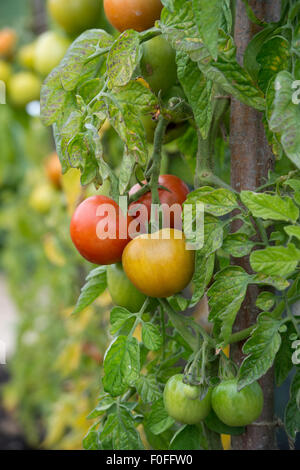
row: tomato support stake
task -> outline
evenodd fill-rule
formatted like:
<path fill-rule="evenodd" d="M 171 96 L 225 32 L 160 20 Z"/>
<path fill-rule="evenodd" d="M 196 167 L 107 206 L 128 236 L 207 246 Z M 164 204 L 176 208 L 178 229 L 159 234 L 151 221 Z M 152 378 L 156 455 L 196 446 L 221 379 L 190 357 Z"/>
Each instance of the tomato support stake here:
<path fill-rule="evenodd" d="M 269 170 L 273 165 L 273 157 L 266 140 L 261 113 L 243 104 L 235 99 L 232 99 L 231 116 L 231 183 L 233 188 L 238 191 L 245 190 L 254 190 L 265 182 Z M 253 450 L 272 449 L 276 448 L 275 439 L 274 412 L 274 379 L 273 372 L 271 369 L 262 379 L 260 383 L 263 389 L 265 402 L 263 413 L 257 422 L 247 427 L 246 433 L 232 438 L 232 448 L 238 450 Z M 236 5 L 235 34 L 238 61 L 242 64 L 244 53 L 249 42 L 260 28 L 250 20 L 247 14 L 245 3 L 241 0 L 237 0 Z M 257 296 L 257 286 L 249 286 L 247 295 L 236 320 L 234 331 L 238 331 L 247 328 L 255 322 L 257 315 L 255 300 Z M 280 14 L 280 0 L 256 0 L 247 2 L 257 17 L 266 22 L 278 21 Z M 243 358 L 242 349 L 243 343 L 238 343 L 231 346 L 231 353 L 233 360 L 240 364 Z M 249 262 L 247 257 L 234 261 L 249 272 Z M 233 231 L 239 227 L 233 225 Z"/>

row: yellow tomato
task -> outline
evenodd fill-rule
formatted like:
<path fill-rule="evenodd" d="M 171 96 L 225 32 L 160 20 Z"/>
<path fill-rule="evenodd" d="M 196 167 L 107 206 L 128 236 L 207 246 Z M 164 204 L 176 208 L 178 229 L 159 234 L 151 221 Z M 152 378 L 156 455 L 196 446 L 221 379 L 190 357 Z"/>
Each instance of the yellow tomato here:
<path fill-rule="evenodd" d="M 34 69 L 39 73 L 44 76 L 48 75 L 61 61 L 66 54 L 67 50 L 71 43 L 69 39 L 62 35 L 52 31 L 48 31 L 39 36 L 36 42 L 34 53 Z"/>
<path fill-rule="evenodd" d="M 20 72 L 12 76 L 8 84 L 8 90 L 10 98 L 13 104 L 19 107 L 23 107 L 30 102 L 35 100 L 39 100 L 40 94 L 41 82 L 39 78 L 34 74 L 30 72 Z"/>
<path fill-rule="evenodd" d="M 187 249 L 184 234 L 178 230 L 165 228 L 156 233 L 157 238 L 153 238 L 153 234 L 144 234 L 139 236 L 134 239 L 125 247 L 122 259 L 123 267 L 128 277 L 135 286 L 143 293 L 148 296 L 162 298 L 170 296 L 183 290 L 190 282 L 194 272 L 194 251 Z"/>

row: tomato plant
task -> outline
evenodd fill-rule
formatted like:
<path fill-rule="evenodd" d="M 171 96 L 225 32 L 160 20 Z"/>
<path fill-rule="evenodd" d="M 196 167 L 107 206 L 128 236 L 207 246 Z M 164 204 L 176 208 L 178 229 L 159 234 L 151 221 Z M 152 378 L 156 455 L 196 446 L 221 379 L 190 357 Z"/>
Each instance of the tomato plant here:
<path fill-rule="evenodd" d="M 104 0 L 104 7 L 107 18 L 114 27 L 121 32 L 127 29 L 133 29 L 137 31 L 143 31 L 154 26 L 155 21 L 160 18 L 160 13 L 162 9 L 162 5 L 160 0 Z"/>
<path fill-rule="evenodd" d="M 259 384 L 255 382 L 245 387 L 240 391 L 238 391 L 237 382 L 234 378 L 230 380 L 225 380 L 214 389 L 212 395 L 212 406 L 219 419 L 229 426 L 247 426 L 256 420 L 261 414 L 263 407 L 263 393 Z"/>
<path fill-rule="evenodd" d="M 5 28 L 0 31 L 0 57 L 6 58 L 10 58 L 13 55 L 15 48 L 17 40 L 17 36 L 15 30 L 14 30 L 10 28 Z"/>
<path fill-rule="evenodd" d="M 47 176 L 49 180 L 54 186 L 59 188 L 61 185 L 62 175 L 62 171 L 61 162 L 60 164 L 59 158 L 56 152 L 53 152 L 47 159 L 45 163 L 45 168 Z"/>
<path fill-rule="evenodd" d="M 247 2 L 238 2 L 238 13 L 229 1 L 164 0 L 160 2 L 122 2 L 106 0 L 104 6 L 109 20 L 122 34 L 114 35 L 99 29 L 86 31 L 72 43 L 63 61 L 44 82 L 41 95 L 42 118 L 45 125 L 53 125 L 57 151 L 65 174 L 74 167 L 80 170 L 82 186 L 94 184 L 97 191 L 108 191 L 111 205 L 144 203 L 147 212 L 140 222 L 149 232 L 136 236 L 102 240 L 96 237 L 96 206 L 108 199 L 99 195 L 83 202 L 76 210 L 71 225 L 72 239 L 82 255 L 100 265 L 88 275 L 75 309 L 78 314 L 92 303 L 110 281 L 111 271 L 104 266 L 121 260 L 126 276 L 145 297 L 138 308 L 131 309 L 119 295 L 110 317 L 112 340 L 105 356 L 99 403 L 93 412 L 96 422 L 84 439 L 84 448 L 102 449 L 185 448 L 187 432 L 194 449 L 221 449 L 221 434 L 232 435 L 233 446 L 249 446 L 255 420 L 255 436 L 266 432 L 273 443 L 274 411 L 266 399 L 267 430 L 260 416 L 264 396 L 257 381 L 271 377 L 267 394 L 273 387 L 272 366 L 275 371 L 276 384 L 280 385 L 294 374 L 285 415 L 285 431 L 293 442 L 299 429 L 299 368 L 294 349 L 300 330 L 295 304 L 299 299 L 300 226 L 299 211 L 300 145 L 296 137 L 299 124 L 297 82 L 299 66 L 298 35 L 299 7 L 284 1 L 281 16 L 258 18 Z M 182 229 L 166 227 L 161 222 L 162 202 L 168 205 L 178 201 L 183 223 Z M 180 177 L 168 174 L 179 160 L 193 169 L 190 193 Z M 163 399 L 179 372 L 174 395 L 184 397 L 183 415 L 173 400 Z M 207 302 L 209 326 L 203 327 L 197 316 L 197 309 L 204 298 Z M 115 154 L 113 162 L 108 153 L 107 123 L 113 132 Z M 167 143 L 168 129 L 182 125 L 183 132 L 176 140 Z M 239 34 L 234 35 L 234 26 L 251 38 L 246 50 Z M 179 426 L 175 421 L 191 422 L 202 419 L 201 426 Z M 149 219 L 150 206 L 158 208 L 158 220 Z M 200 412 L 198 408 L 211 398 L 213 411 L 207 406 Z M 253 23 L 261 27 L 253 38 Z M 256 438 L 258 448 L 264 440 Z M 128 222 L 138 224 L 138 217 Z M 239 23 L 244 18 L 246 29 Z M 224 353 L 230 347 L 230 357 Z"/>
<path fill-rule="evenodd" d="M 211 406 L 211 389 L 206 393 L 205 397 L 201 398 L 201 392 L 199 387 L 186 384 L 183 381 L 184 376 L 181 374 L 177 374 L 169 379 L 164 390 L 164 404 L 169 416 L 182 423 L 187 424 L 196 424 L 205 419 L 209 413 Z"/>
<path fill-rule="evenodd" d="M 97 26 L 101 12 L 101 6 L 100 1 L 96 0 L 48 0 L 47 3 L 48 10 L 53 19 L 68 33 L 72 34 L 81 32 L 92 27 Z"/>
<path fill-rule="evenodd" d="M 118 205 L 111 199 L 105 196 L 94 196 L 87 199 L 80 204 L 75 211 L 72 217 L 70 228 L 71 237 L 74 244 L 81 255 L 89 261 L 95 264 L 112 264 L 121 261 L 123 251 L 126 245 L 129 241 L 128 231 L 125 227 L 125 233 L 122 237 L 119 230 L 119 223 L 128 223 L 131 219 L 123 215 Z M 112 233 L 108 236 L 111 229 Z"/>
<path fill-rule="evenodd" d="M 117 264 L 111 265 L 107 268 L 107 286 L 110 294 L 115 305 L 123 307 L 130 311 L 135 312 L 139 311 L 146 299 L 146 296 L 141 293 L 131 282 L 126 275 L 124 271 L 121 262 Z"/>

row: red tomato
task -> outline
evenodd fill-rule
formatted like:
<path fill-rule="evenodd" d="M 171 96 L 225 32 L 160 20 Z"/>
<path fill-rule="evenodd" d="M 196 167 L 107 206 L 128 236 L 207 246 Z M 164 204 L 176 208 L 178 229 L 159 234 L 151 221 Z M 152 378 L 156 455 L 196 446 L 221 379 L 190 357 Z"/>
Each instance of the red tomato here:
<path fill-rule="evenodd" d="M 128 227 L 132 219 L 128 216 L 123 216 L 117 203 L 106 196 L 98 195 L 89 198 L 82 202 L 77 208 L 74 213 L 71 221 L 70 230 L 72 240 L 75 246 L 81 255 L 89 261 L 95 264 L 107 265 L 121 261 L 123 251 L 125 247 L 130 240 L 128 233 Z"/>
<path fill-rule="evenodd" d="M 179 178 L 173 175 L 161 175 L 159 178 L 159 185 L 163 186 L 169 190 L 159 189 L 159 196 L 161 204 L 165 204 L 170 207 L 174 204 L 179 204 L 182 208 L 182 205 L 186 199 L 189 192 L 187 185 Z M 150 220 L 151 214 L 151 210 L 152 196 L 150 191 L 128 206 L 131 211 L 136 204 L 136 208 L 138 208 L 138 205 L 143 204 L 146 206 L 148 216 L 148 220 L 142 222 L 142 226 Z M 163 215 L 165 216 L 165 220 L 164 227 L 176 228 L 181 229 L 176 220 L 173 213 L 170 214 L 170 221 L 168 221 L 167 210 L 163 210 Z M 129 192 L 130 196 L 134 195 L 141 187 L 139 184 L 134 185 Z M 143 214 L 138 212 L 133 216 L 137 217 Z"/>
<path fill-rule="evenodd" d="M 127 29 L 133 29 L 137 31 L 144 31 L 154 26 L 155 21 L 159 19 L 163 6 L 160 0 L 104 0 L 104 9 L 108 20 L 115 28 L 121 32 Z"/>

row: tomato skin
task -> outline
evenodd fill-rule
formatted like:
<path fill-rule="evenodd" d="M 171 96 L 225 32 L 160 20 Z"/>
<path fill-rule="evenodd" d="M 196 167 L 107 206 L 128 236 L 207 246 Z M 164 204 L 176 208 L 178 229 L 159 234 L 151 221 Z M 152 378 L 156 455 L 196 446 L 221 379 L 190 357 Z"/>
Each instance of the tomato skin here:
<path fill-rule="evenodd" d="M 237 390 L 237 379 L 230 379 L 222 382 L 213 390 L 212 397 L 212 406 L 219 419 L 229 426 L 247 426 L 256 420 L 262 412 L 264 399 L 262 390 L 257 381 L 245 387 L 239 393 Z"/>
<path fill-rule="evenodd" d="M 85 30 L 96 26 L 101 14 L 101 4 L 100 0 L 48 0 L 47 5 L 48 10 L 53 19 L 68 33 L 73 34 L 82 32 Z"/>
<path fill-rule="evenodd" d="M 30 102 L 35 100 L 39 100 L 40 94 L 41 82 L 39 78 L 34 74 L 30 72 L 19 72 L 11 77 L 8 84 L 8 90 L 10 99 L 15 106 L 20 107 L 24 107 Z"/>
<path fill-rule="evenodd" d="M 23 46 L 19 49 L 18 54 L 18 61 L 21 66 L 29 69 L 33 69 L 34 67 L 34 57 L 36 42 L 31 43 Z"/>
<path fill-rule="evenodd" d="M 104 0 L 104 9 L 108 20 L 118 31 L 122 32 L 128 29 L 133 29 L 140 32 L 148 29 L 154 26 L 154 22 L 160 18 L 160 14 L 163 7 L 161 0 Z"/>
<path fill-rule="evenodd" d="M 11 76 L 12 69 L 10 64 L 2 60 L 0 60 L 0 81 L 2 81 L 7 84 L 8 83 Z"/>
<path fill-rule="evenodd" d="M 47 159 L 45 164 L 45 168 L 47 176 L 49 180 L 55 187 L 60 188 L 61 186 L 62 173 L 62 169 L 60 161 L 58 156 L 56 152 L 53 152 Z"/>
<path fill-rule="evenodd" d="M 196 424 L 205 419 L 209 413 L 211 408 L 211 390 L 210 388 L 205 397 L 201 400 L 198 398 L 199 394 L 199 387 L 188 385 L 182 382 L 183 376 L 182 374 L 178 374 L 171 377 L 168 381 L 165 387 L 163 396 L 165 408 L 169 416 L 184 424 Z"/>
<path fill-rule="evenodd" d="M 124 250 L 122 258 L 122 264 L 127 276 L 135 286 L 138 289 L 144 294 L 151 297 L 162 298 L 168 297 L 183 290 L 191 281 L 194 271 L 194 251 L 186 249 L 185 237 L 181 231 L 174 229 L 168 229 L 164 228 L 156 233 L 157 239 L 151 238 L 151 234 L 143 234 L 136 237 L 128 244 Z M 181 239 L 175 238 L 181 235 Z"/>
<path fill-rule="evenodd" d="M 71 43 L 69 39 L 62 35 L 53 31 L 47 31 L 39 36 L 36 42 L 34 50 L 34 69 L 40 74 L 44 76 L 48 75 L 54 68 L 58 65 L 65 55 Z"/>
<path fill-rule="evenodd" d="M 179 178 L 173 175 L 160 175 L 158 180 L 159 184 L 167 188 L 169 191 L 163 189 L 159 189 L 159 197 L 161 204 L 166 204 L 170 207 L 174 204 L 180 204 L 181 208 L 186 199 L 189 192 L 188 186 Z M 141 197 L 135 202 L 131 203 L 129 207 L 130 211 L 135 205 L 144 204 L 147 209 L 148 221 L 143 221 L 143 225 L 147 224 L 151 217 L 151 210 L 152 196 L 150 191 Z M 129 194 L 131 196 L 135 194 L 141 187 L 138 183 L 130 189 Z M 175 222 L 174 218 L 174 214 L 171 214 L 170 221 L 170 227 L 174 229 Z"/>
<path fill-rule="evenodd" d="M 6 58 L 10 58 L 13 55 L 15 48 L 17 40 L 17 36 L 15 30 L 10 28 L 5 28 L 1 30 L 0 31 L 0 57 Z"/>
<path fill-rule="evenodd" d="M 112 298 L 113 302 L 118 306 L 123 307 L 132 312 L 138 312 L 141 308 L 147 297 L 141 293 L 132 283 L 128 278 L 124 271 L 121 263 L 111 265 L 107 267 L 107 279 L 108 289 Z"/>
<path fill-rule="evenodd" d="M 176 55 L 174 50 L 163 36 L 160 35 L 153 38 L 143 44 L 143 55 L 141 61 L 141 69 L 143 78 L 146 80 L 153 92 L 157 93 L 160 91 L 164 94 L 177 82 L 177 69 L 175 59 Z"/>
<path fill-rule="evenodd" d="M 117 203 L 111 199 L 105 196 L 97 195 L 84 200 L 76 209 L 71 220 L 70 231 L 71 237 L 74 244 L 77 249 L 82 256 L 92 263 L 103 265 L 113 264 L 121 261 L 123 251 L 125 247 L 130 240 L 127 230 L 127 235 L 125 239 L 120 239 L 119 227 L 119 223 L 126 223 L 126 219 L 124 215 L 119 213 L 119 207 Z M 100 221 L 104 222 L 108 220 L 109 229 L 115 231 L 116 238 L 110 238 L 100 239 L 97 234 L 97 228 Z M 97 211 L 102 205 L 109 205 L 110 208 L 115 210 L 116 217 L 112 219 L 107 217 L 107 212 L 103 215 L 97 215 Z M 127 217 L 127 229 L 131 219 L 128 215 Z M 101 233 L 108 228 L 106 223 Z"/>

